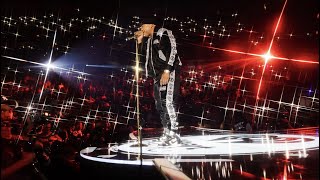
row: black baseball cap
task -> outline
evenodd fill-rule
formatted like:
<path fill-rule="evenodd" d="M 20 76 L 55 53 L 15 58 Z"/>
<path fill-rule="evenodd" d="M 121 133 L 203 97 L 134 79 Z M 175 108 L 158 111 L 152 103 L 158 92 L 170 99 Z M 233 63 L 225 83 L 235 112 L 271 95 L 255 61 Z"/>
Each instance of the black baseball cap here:
<path fill-rule="evenodd" d="M 158 26 L 162 26 L 163 24 L 163 19 L 162 19 L 159 17 L 155 15 L 153 15 L 149 16 L 141 17 L 140 27 L 141 26 L 144 24 L 153 24 Z"/>

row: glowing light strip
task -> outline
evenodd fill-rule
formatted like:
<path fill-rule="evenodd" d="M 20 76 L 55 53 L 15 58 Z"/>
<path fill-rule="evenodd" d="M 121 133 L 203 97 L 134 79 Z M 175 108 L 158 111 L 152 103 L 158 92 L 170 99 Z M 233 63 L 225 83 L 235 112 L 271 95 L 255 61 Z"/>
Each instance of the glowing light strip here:
<path fill-rule="evenodd" d="M 86 159 L 99 162 L 111 163 L 115 164 L 119 164 L 136 165 L 141 165 L 142 162 L 142 165 L 151 166 L 153 166 L 153 162 L 152 160 L 154 159 L 143 159 L 142 161 L 138 160 L 131 161 L 129 160 L 123 160 L 111 159 L 107 159 L 94 157 L 88 156 L 82 153 L 80 153 L 80 156 Z"/>
<path fill-rule="evenodd" d="M 139 63 L 138 46 L 138 41 L 136 41 L 136 64 L 135 68 L 136 84 L 136 98 L 137 98 L 136 102 L 137 116 L 136 115 L 137 119 L 138 136 L 138 143 L 140 148 L 139 149 L 140 153 L 142 153 L 142 145 L 141 132 L 142 128 L 140 124 L 140 116 L 139 99 Z M 140 157 L 140 160 L 142 164 L 142 157 Z"/>
<path fill-rule="evenodd" d="M 265 58 L 267 56 L 264 54 L 260 54 L 244 52 L 235 50 L 220 48 L 208 46 L 203 46 L 198 44 L 192 43 L 186 43 L 188 44 L 200 47 L 203 47 L 211 49 L 224 51 L 226 52 L 230 52 L 238 54 L 249 55 L 257 57 Z M 306 63 L 315 64 L 319 64 L 319 61 L 311 60 L 296 59 L 290 58 L 279 57 L 275 56 L 271 56 L 273 60 L 274 59 L 290 61 Z"/>
<path fill-rule="evenodd" d="M 7 56 L 3 56 L 2 54 L 1 58 L 2 57 L 18 61 L 25 62 L 33 64 L 40 65 L 46 67 L 48 67 L 48 64 L 40 63 L 26 60 L 18 58 Z M 71 72 L 73 72 L 85 75 L 91 75 L 88 73 L 82 72 L 75 70 L 72 68 Z M 59 67 L 51 65 L 49 66 L 56 69 L 58 69 L 68 71 L 70 70 L 68 69 Z"/>
<path fill-rule="evenodd" d="M 281 12 L 276 25 L 272 38 L 270 43 L 269 48 L 267 52 L 264 56 L 265 60 L 262 73 L 260 79 L 257 92 L 255 106 L 258 106 L 259 101 L 259 97 L 262 81 L 266 67 L 267 64 L 270 57 L 274 58 L 269 54 L 271 54 L 271 50 L 275 35 L 277 32 L 278 27 L 280 23 L 281 18 L 284 10 L 287 3 L 287 0 L 286 0 L 284 4 Z M 257 108 L 256 110 L 255 108 L 253 117 L 252 122 L 253 125 L 255 119 L 256 113 Z"/>
<path fill-rule="evenodd" d="M 40 101 L 42 96 L 45 84 L 50 68 L 50 66 L 52 58 L 53 50 L 55 44 L 56 38 L 56 36 L 57 30 L 55 30 L 54 38 L 53 41 L 50 55 L 48 64 L 47 65 L 47 69 L 46 74 L 45 76 L 43 85 L 40 93 L 39 100 Z"/>

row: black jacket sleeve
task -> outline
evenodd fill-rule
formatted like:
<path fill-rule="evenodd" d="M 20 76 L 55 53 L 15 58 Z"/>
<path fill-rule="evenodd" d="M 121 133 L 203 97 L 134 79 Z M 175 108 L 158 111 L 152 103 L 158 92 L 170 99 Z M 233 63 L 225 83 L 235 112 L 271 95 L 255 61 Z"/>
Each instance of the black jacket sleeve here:
<path fill-rule="evenodd" d="M 156 48 L 159 54 L 159 58 L 161 59 L 165 58 L 166 63 L 166 67 L 163 69 L 166 69 L 170 71 L 170 72 L 174 70 L 174 62 L 176 58 L 177 52 L 176 48 L 176 44 L 175 39 L 170 30 L 168 30 L 163 33 L 164 34 L 158 35 L 157 34 L 158 43 L 155 44 L 155 48 Z"/>

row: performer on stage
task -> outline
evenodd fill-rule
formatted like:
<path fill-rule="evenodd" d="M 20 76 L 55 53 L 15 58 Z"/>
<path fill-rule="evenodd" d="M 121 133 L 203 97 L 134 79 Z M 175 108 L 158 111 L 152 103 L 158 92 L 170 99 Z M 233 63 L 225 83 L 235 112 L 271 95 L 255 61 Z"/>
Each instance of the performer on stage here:
<path fill-rule="evenodd" d="M 178 133 L 178 123 L 176 110 L 180 88 L 180 72 L 182 64 L 177 53 L 177 46 L 175 38 L 172 33 L 172 31 L 162 27 L 162 21 L 155 16 L 142 19 L 142 24 L 138 31 L 134 33 L 140 49 L 145 51 L 145 72 L 147 77 L 152 77 L 154 80 L 154 95 L 156 108 L 159 113 L 164 130 L 162 135 L 159 139 L 160 144 L 165 145 L 172 145 L 181 143 L 180 137 Z"/>

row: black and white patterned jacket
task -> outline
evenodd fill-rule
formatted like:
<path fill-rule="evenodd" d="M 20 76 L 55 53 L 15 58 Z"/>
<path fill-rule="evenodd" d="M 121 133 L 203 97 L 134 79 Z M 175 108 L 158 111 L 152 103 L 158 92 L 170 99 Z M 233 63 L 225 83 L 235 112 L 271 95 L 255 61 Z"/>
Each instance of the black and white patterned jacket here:
<path fill-rule="evenodd" d="M 154 32 L 156 32 L 153 37 L 149 37 L 143 44 L 143 48 L 145 56 L 145 72 L 147 77 L 151 77 L 158 81 L 160 80 L 161 76 L 165 69 L 169 70 L 171 72 L 175 70 L 180 71 L 182 64 L 177 52 L 177 46 L 176 41 L 172 33 L 172 31 L 165 28 L 161 28 Z"/>

